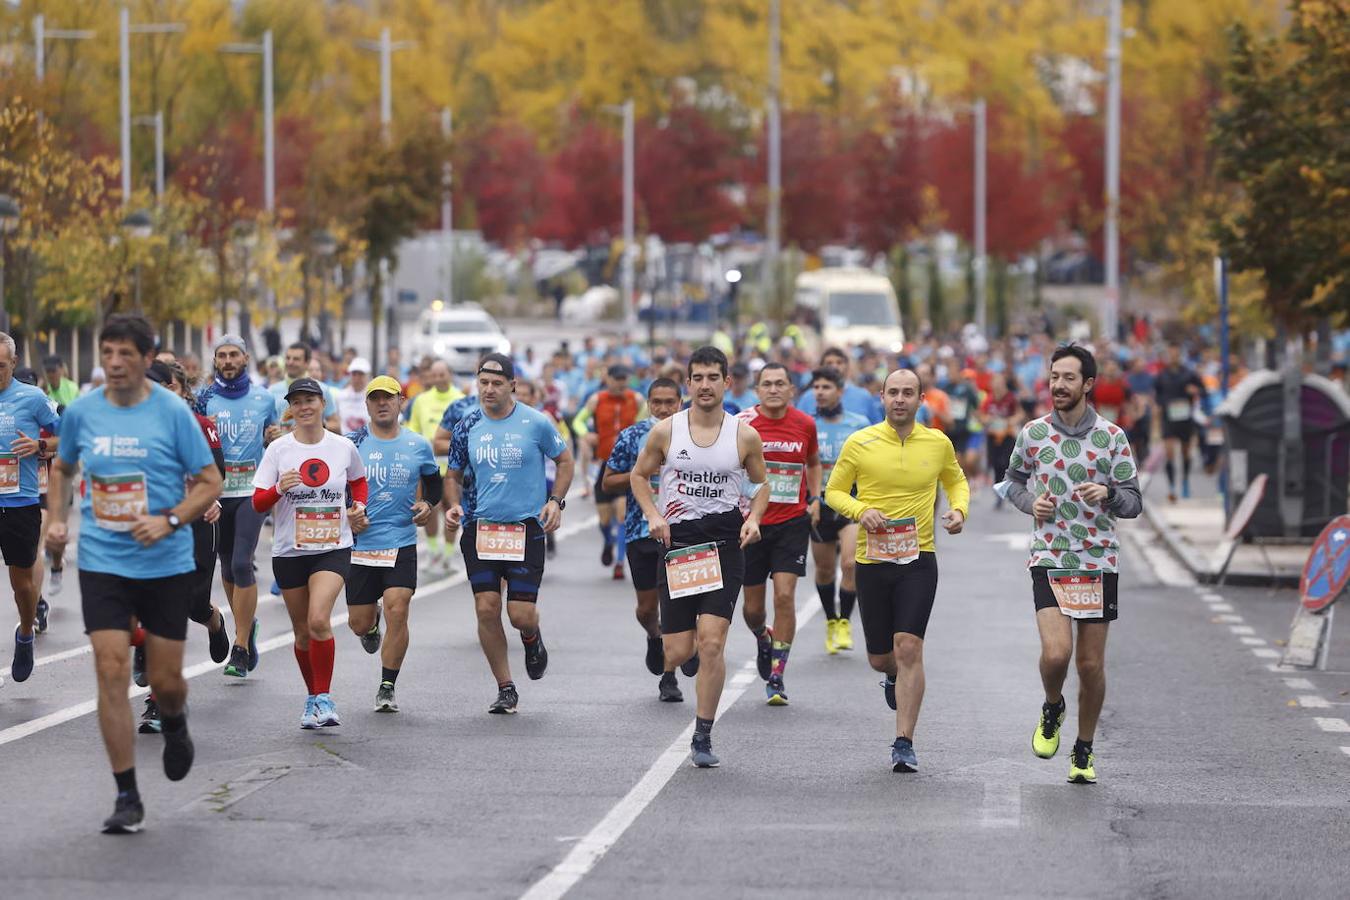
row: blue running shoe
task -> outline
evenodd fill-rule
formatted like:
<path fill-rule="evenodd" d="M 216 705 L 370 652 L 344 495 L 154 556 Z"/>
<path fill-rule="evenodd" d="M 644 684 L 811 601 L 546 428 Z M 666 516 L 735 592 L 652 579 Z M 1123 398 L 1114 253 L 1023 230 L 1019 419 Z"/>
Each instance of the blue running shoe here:
<path fill-rule="evenodd" d="M 248 647 L 248 661 L 247 670 L 251 672 L 256 669 L 259 661 L 259 653 L 257 645 L 257 640 L 260 628 L 260 624 L 258 618 L 253 618 L 252 627 L 250 631 Z"/>
<path fill-rule="evenodd" d="M 781 676 L 771 676 L 766 685 L 766 691 L 767 705 L 774 706 L 784 706 L 788 705 L 788 699 L 785 690 L 783 680 Z"/>
<path fill-rule="evenodd" d="M 916 772 L 918 768 L 917 760 L 911 739 L 900 737 L 896 737 L 891 749 L 891 761 L 894 772 Z"/>
<path fill-rule="evenodd" d="M 341 724 L 335 705 L 328 693 L 316 695 L 315 702 L 315 707 L 318 723 L 320 727 L 340 726 Z"/>
<path fill-rule="evenodd" d="M 691 764 L 697 768 L 712 768 L 720 766 L 720 760 L 711 751 L 711 741 L 710 736 L 695 733 L 691 743 Z"/>
<path fill-rule="evenodd" d="M 889 708 L 894 711 L 896 708 L 895 682 L 888 678 L 879 683 L 882 687 L 885 700 Z"/>
<path fill-rule="evenodd" d="M 305 709 L 300 722 L 300 727 L 307 730 L 320 728 L 317 714 L 316 695 L 308 695 L 306 701 Z"/>
<path fill-rule="evenodd" d="M 274 580 L 270 589 L 271 595 L 276 596 L 280 596 L 282 591 L 278 582 Z"/>
<path fill-rule="evenodd" d="M 20 637 L 18 626 L 16 626 L 15 635 L 15 646 L 11 669 L 11 674 L 15 682 L 25 682 L 31 674 L 34 667 L 34 639 L 32 635 L 25 641 Z"/>

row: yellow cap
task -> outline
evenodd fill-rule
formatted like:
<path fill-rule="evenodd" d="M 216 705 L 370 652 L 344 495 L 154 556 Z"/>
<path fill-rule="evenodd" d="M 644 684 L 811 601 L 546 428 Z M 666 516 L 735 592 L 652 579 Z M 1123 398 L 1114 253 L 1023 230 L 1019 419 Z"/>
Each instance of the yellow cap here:
<path fill-rule="evenodd" d="M 366 397 L 375 392 L 385 392 L 396 395 L 402 396 L 402 388 L 398 381 L 390 376 L 382 375 L 371 380 L 368 385 L 365 391 Z"/>

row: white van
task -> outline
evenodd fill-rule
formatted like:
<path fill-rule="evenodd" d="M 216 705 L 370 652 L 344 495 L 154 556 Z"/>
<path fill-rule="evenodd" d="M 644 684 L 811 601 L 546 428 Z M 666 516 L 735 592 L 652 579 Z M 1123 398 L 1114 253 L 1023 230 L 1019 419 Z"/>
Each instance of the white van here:
<path fill-rule="evenodd" d="M 796 312 L 808 314 L 817 329 L 824 347 L 856 345 L 866 342 L 880 351 L 901 352 L 904 344 L 904 335 L 894 288 L 887 277 L 863 268 L 828 268 L 801 273 L 796 280 L 795 299 Z"/>

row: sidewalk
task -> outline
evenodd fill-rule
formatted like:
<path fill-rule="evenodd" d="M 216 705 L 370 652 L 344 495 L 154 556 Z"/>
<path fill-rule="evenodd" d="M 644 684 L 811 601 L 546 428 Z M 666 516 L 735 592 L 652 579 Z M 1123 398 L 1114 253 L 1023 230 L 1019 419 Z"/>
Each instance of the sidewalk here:
<path fill-rule="evenodd" d="M 1226 527 L 1222 496 L 1215 491 L 1214 479 L 1201 475 L 1193 476 L 1192 485 L 1196 489 L 1190 499 L 1181 499 L 1174 503 L 1168 502 L 1166 477 L 1160 472 L 1156 477 L 1141 483 L 1144 494 L 1144 516 L 1174 554 L 1200 582 L 1209 583 L 1217 581 L 1219 568 L 1223 561 L 1219 553 Z M 1263 544 L 1239 542 L 1225 577 L 1225 583 L 1291 586 L 1298 586 L 1303 567 L 1311 550 L 1313 539 L 1295 544 Z"/>

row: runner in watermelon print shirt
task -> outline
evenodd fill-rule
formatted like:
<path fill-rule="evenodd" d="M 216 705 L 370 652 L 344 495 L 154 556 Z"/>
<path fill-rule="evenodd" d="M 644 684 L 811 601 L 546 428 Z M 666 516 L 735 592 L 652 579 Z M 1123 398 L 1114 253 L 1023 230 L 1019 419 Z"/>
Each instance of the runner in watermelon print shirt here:
<path fill-rule="evenodd" d="M 1098 416 L 1087 400 L 1097 372 L 1093 354 L 1080 346 L 1065 345 L 1052 355 L 1049 384 L 1054 411 L 1027 424 L 1017 438 L 1004 487 L 1012 504 L 1034 518 L 1029 565 L 1041 647 L 1040 670 L 1046 696 L 1040 720 L 1032 738 L 1033 753 L 1047 759 L 1056 753 L 1066 706 L 1062 690 L 1075 644 L 1071 619 L 1078 619 L 1076 663 L 1080 682 L 1078 736 L 1072 754 L 1069 781 L 1088 784 L 1096 781 L 1092 743 L 1105 696 L 1104 654 L 1109 623 L 1117 618 L 1119 543 L 1114 529 L 1117 519 L 1137 517 L 1142 508 L 1135 461 L 1123 428 Z"/>

